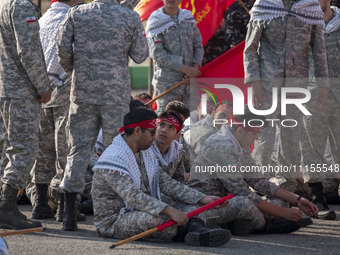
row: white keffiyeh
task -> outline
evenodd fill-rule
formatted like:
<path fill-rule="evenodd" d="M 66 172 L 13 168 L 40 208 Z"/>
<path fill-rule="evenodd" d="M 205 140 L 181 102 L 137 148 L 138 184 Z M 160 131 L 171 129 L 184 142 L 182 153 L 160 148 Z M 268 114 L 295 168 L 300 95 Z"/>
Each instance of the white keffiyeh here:
<path fill-rule="evenodd" d="M 252 8 L 250 12 L 251 16 L 251 20 L 258 20 L 263 22 L 269 20 L 279 17 L 283 17 L 289 14 L 295 16 L 302 22 L 307 24 L 316 25 L 324 25 L 323 14 L 318 0 L 304 0 L 296 1 L 292 6 L 290 10 L 286 10 L 283 3 L 283 0 L 257 0 Z"/>
<path fill-rule="evenodd" d="M 147 22 L 146 33 L 147 38 L 152 38 L 159 34 L 161 34 L 168 30 L 171 26 L 177 25 L 172 21 L 171 17 L 164 12 L 164 7 L 162 7 L 152 13 Z M 196 23 L 196 22 L 190 11 L 183 9 L 179 8 L 178 16 L 178 20 L 179 24 L 182 22 L 189 22 L 197 24 Z"/>
<path fill-rule="evenodd" d="M 141 188 L 141 173 L 134 154 L 123 138 L 122 135 L 118 135 L 113 139 L 113 143 L 105 150 L 99 159 L 93 170 L 94 171 L 98 169 L 106 169 L 119 172 L 125 174 L 129 176 L 138 188 Z M 146 151 L 142 151 L 146 172 L 147 172 L 150 189 L 151 196 L 161 200 L 160 194 L 159 183 L 158 162 L 151 154 Z M 121 209 L 121 214 L 134 210 L 126 204 L 126 207 Z"/>
<path fill-rule="evenodd" d="M 340 29 L 340 13 L 339 8 L 335 6 L 331 6 L 332 9 L 334 13 L 334 16 L 331 21 L 329 21 L 325 27 L 325 33 L 329 34 Z"/>
<path fill-rule="evenodd" d="M 153 145 L 147 150 L 154 154 L 158 160 L 161 167 L 164 168 L 168 167 L 170 163 L 175 162 L 178 157 L 180 153 L 182 150 L 182 145 L 178 143 L 178 142 L 174 140 L 171 144 L 168 150 L 164 156 L 161 153 L 157 145 L 157 141 L 155 140 L 154 139 Z"/>

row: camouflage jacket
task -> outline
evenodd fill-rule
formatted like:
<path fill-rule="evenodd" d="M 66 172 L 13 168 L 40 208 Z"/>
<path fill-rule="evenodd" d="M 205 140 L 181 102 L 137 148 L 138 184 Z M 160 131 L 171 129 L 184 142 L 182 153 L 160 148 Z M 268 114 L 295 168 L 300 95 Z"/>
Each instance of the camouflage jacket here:
<path fill-rule="evenodd" d="M 92 193 L 94 212 L 94 223 L 97 228 L 101 228 L 106 225 L 111 225 L 116 221 L 120 214 L 124 213 L 122 210 L 127 204 L 135 210 L 143 211 L 151 214 L 157 217 L 163 209 L 167 206 L 167 204 L 149 195 L 148 188 L 142 183 L 140 190 L 128 175 L 121 174 L 121 172 L 104 169 L 96 169 L 93 176 L 92 188 L 91 193 Z M 190 204 L 196 204 L 205 195 L 176 181 L 163 171 L 159 171 L 159 184 L 161 192 L 172 199 Z M 142 168 L 145 164 L 141 163 L 141 173 L 145 172 Z M 141 177 L 141 182 L 146 179 L 148 179 Z"/>
<path fill-rule="evenodd" d="M 177 16 L 170 17 L 176 25 L 172 26 L 167 30 L 162 33 L 157 35 L 156 37 L 148 38 L 148 43 L 150 50 L 150 56 L 154 62 L 154 73 L 152 83 L 153 87 L 164 88 L 168 88 L 182 80 L 185 74 L 179 71 L 182 64 L 193 66 L 194 63 L 201 65 L 203 54 L 202 38 L 200 32 L 194 23 L 182 21 L 178 25 L 178 20 Z M 175 93 L 179 93 L 178 88 Z M 146 30 L 148 30 L 147 26 Z"/>
<path fill-rule="evenodd" d="M 67 73 L 72 73 L 71 100 L 75 102 L 103 105 L 127 105 L 130 100 L 130 79 L 128 69 L 128 57 L 139 63 L 143 62 L 148 56 L 148 48 L 146 39 L 143 35 L 143 28 L 138 14 L 132 10 L 122 7 L 114 0 L 94 0 L 93 2 L 73 7 L 68 13 L 65 19 L 61 24 L 56 38 L 58 50 L 57 52 L 60 63 Z"/>
<path fill-rule="evenodd" d="M 187 185 L 190 187 L 210 195 L 224 196 L 231 193 L 235 196 L 246 196 L 256 205 L 261 201 L 261 197 L 251 190 L 249 186 L 255 189 L 256 191 L 269 196 L 273 196 L 279 187 L 272 183 L 268 179 L 264 178 L 259 174 L 253 173 L 245 178 L 240 170 L 241 166 L 250 166 L 255 164 L 249 150 L 242 149 L 228 127 L 225 124 L 217 133 L 209 137 L 204 147 L 198 154 L 194 161 L 191 171 L 191 177 Z M 236 172 L 230 173 L 223 173 L 213 176 L 208 173 L 204 174 L 195 172 L 196 167 L 209 166 L 236 166 Z"/>
<path fill-rule="evenodd" d="M 46 93 L 50 87 L 46 69 L 46 66 L 39 36 L 39 28 L 38 19 L 40 14 L 33 3 L 29 0 L 2 0 L 0 3 L 0 44 L 1 51 L 0 56 L 0 97 L 11 98 L 28 98 L 35 99 L 40 95 Z"/>
<path fill-rule="evenodd" d="M 262 21 L 257 20 L 249 22 L 244 53 L 245 83 L 261 80 L 263 89 L 271 91 L 273 78 L 300 78 L 301 83 L 293 84 L 286 84 L 286 86 L 292 86 L 307 87 L 308 82 L 308 49 L 311 45 L 313 52 L 313 56 L 316 73 L 316 78 L 326 78 L 319 82 L 318 86 L 328 86 L 328 74 L 326 52 L 322 25 L 311 25 L 303 23 L 297 18 L 291 15 L 287 15 L 283 18 L 279 17 L 272 20 Z"/>

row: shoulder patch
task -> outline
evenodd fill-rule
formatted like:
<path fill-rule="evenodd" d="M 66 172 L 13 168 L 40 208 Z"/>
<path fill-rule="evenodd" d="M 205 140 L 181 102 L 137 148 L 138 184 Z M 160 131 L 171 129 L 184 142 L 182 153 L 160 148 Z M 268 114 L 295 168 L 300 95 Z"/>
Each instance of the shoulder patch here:
<path fill-rule="evenodd" d="M 32 14 L 33 15 L 29 15 L 25 16 L 26 22 L 29 23 L 37 22 L 37 20 L 36 16 Z"/>

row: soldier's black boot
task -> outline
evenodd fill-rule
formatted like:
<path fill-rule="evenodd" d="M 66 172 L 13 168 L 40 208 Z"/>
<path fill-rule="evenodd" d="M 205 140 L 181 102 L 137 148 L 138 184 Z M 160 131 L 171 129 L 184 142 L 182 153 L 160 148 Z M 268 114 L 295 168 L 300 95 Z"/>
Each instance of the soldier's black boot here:
<path fill-rule="evenodd" d="M 32 228 L 41 227 L 41 223 L 37 221 L 31 221 L 27 219 L 24 215 L 19 212 L 17 205 L 17 198 L 18 190 L 14 189 L 10 186 L 6 184 L 3 184 L 1 193 L 0 210 L 0 226 L 5 228 L 20 229 L 25 229 Z"/>
<path fill-rule="evenodd" d="M 64 205 L 64 193 L 59 193 L 58 196 L 58 207 L 56 213 L 56 221 L 59 222 L 63 222 Z"/>
<path fill-rule="evenodd" d="M 63 225 L 63 229 L 67 231 L 74 231 L 77 229 L 77 225 L 76 208 L 75 204 L 77 193 L 64 192 L 64 206 Z"/>
<path fill-rule="evenodd" d="M 334 211 L 329 209 L 329 208 L 325 201 L 323 193 L 323 186 L 321 182 L 317 182 L 319 183 L 310 183 L 308 184 L 311 189 L 311 193 L 312 201 L 318 208 L 319 212 L 312 217 L 317 218 L 323 220 L 332 220 L 336 219 L 336 215 Z"/>
<path fill-rule="evenodd" d="M 32 210 L 32 218 L 35 219 L 54 218 L 54 213 L 48 204 L 48 194 L 47 196 L 48 185 L 46 184 L 36 184 L 36 197 L 35 204 Z"/>
<path fill-rule="evenodd" d="M 302 226 L 301 220 L 297 222 L 291 221 L 281 218 L 277 218 L 273 219 L 267 219 L 266 226 L 264 230 L 265 231 L 256 231 L 262 233 L 268 233 L 266 234 L 272 233 L 279 234 L 290 233 L 299 230 Z"/>
<path fill-rule="evenodd" d="M 231 233 L 229 230 L 220 228 L 206 228 L 202 220 L 197 218 L 193 218 L 188 221 L 187 226 L 187 232 L 184 239 L 186 244 L 190 246 L 202 246 L 217 247 L 223 245 L 229 241 L 231 237 Z"/>
<path fill-rule="evenodd" d="M 241 236 L 245 236 L 251 233 L 252 231 L 252 224 L 250 220 L 235 220 L 225 224 L 221 224 L 219 225 L 223 228 L 225 228 L 231 231 L 232 235 Z"/>

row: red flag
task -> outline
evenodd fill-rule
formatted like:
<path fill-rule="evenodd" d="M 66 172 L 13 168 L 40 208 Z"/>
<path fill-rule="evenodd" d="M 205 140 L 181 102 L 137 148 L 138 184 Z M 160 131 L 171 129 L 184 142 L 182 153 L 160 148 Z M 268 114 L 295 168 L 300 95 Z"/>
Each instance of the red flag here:
<path fill-rule="evenodd" d="M 186 9 L 191 11 L 197 23 L 197 26 L 201 33 L 203 42 L 202 43 L 203 45 L 213 36 L 219 25 L 223 17 L 224 13 L 235 0 L 204 0 L 206 1 L 198 0 L 183 0 L 179 7 L 183 9 Z M 140 16 L 142 21 L 146 20 L 150 16 L 152 12 L 163 6 L 162 0 L 141 0 L 137 6 L 136 6 L 135 10 Z"/>
<path fill-rule="evenodd" d="M 222 101 L 227 100 L 232 101 L 232 97 L 231 92 L 227 91 L 224 89 L 213 89 L 215 83 L 218 82 L 228 81 L 229 84 L 235 85 L 242 89 L 245 97 L 245 103 L 247 102 L 246 91 L 248 86 L 243 83 L 244 74 L 243 59 L 243 53 L 245 45 L 245 40 L 239 44 L 212 61 L 200 68 L 202 75 L 196 79 L 198 84 L 197 85 L 198 87 L 207 88 L 214 93 L 220 97 Z M 228 78 L 228 80 L 224 79 L 212 79 L 215 78 Z M 200 93 L 204 93 L 204 91 L 199 89 Z M 202 79 L 204 78 L 210 78 L 208 79 Z M 213 91 L 216 90 L 216 92 Z"/>

